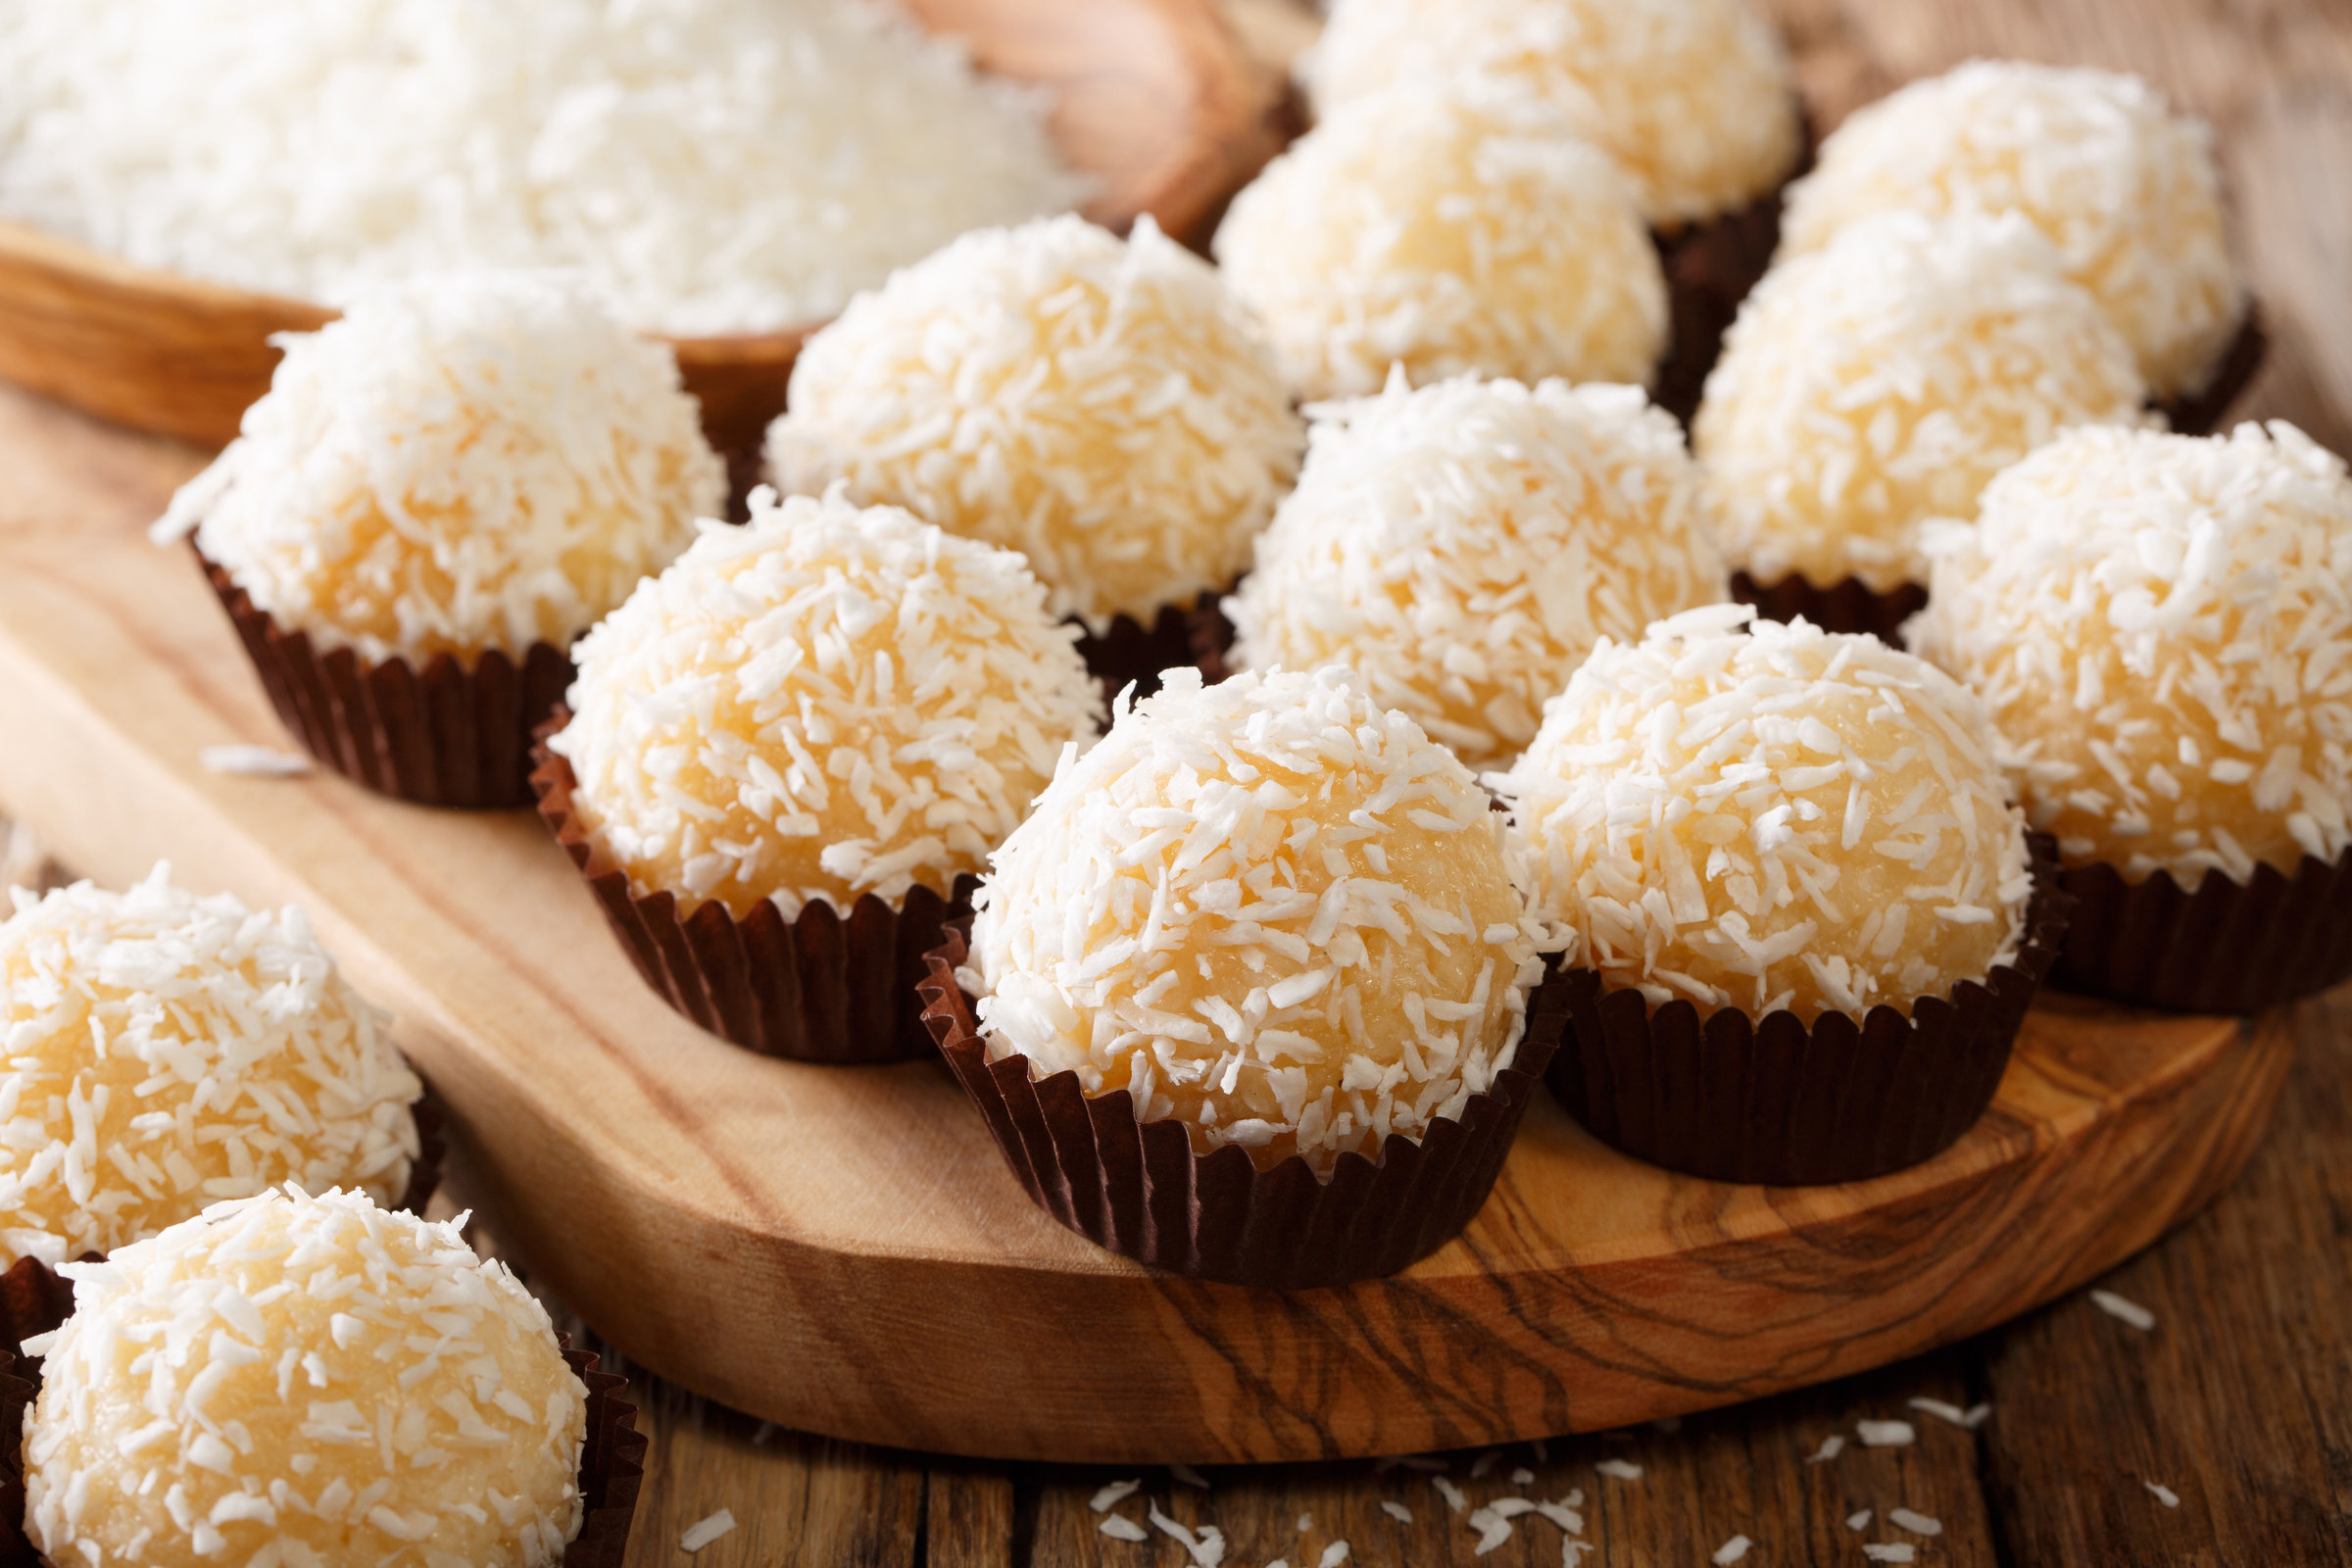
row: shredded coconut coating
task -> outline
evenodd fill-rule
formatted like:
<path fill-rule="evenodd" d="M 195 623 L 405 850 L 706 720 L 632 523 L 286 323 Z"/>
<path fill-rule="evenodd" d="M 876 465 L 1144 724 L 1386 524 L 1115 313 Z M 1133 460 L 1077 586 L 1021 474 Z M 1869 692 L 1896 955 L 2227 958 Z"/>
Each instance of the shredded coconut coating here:
<path fill-rule="evenodd" d="M 1068 209 L 1088 184 L 1059 164 L 1048 127 L 1052 94 L 977 72 L 964 40 L 930 36 L 903 6 L 856 0 L 12 0 L 0 10 L 0 213 L 148 266 L 336 306 L 418 273 L 488 265 L 580 268 L 612 296 L 632 326 L 690 336 L 776 330 L 823 319 L 851 295 L 969 228 Z"/>
<path fill-rule="evenodd" d="M 1263 320 L 1293 390 L 1312 399 L 1372 394 L 1399 363 L 1417 382 L 1464 372 L 1648 383 L 1664 350 L 1669 326 L 1666 289 L 1656 248 L 1620 173 L 1557 106 L 1528 96 L 1519 85 L 1467 81 L 1401 87 L 1339 106 L 1238 195 L 1214 242 L 1230 287 Z"/>
<path fill-rule="evenodd" d="M 1692 425 L 1692 448 L 1716 484 L 1730 561 L 1767 585 L 1796 574 L 1825 589 L 1851 575 L 1880 592 L 1928 576 L 1917 530 L 1927 518 L 1972 514 L 1980 490 L 1994 474 L 2070 424 L 2141 421 L 2145 391 L 2130 350 L 2086 292 L 2061 275 L 2055 251 L 2021 215 L 1966 216 L 1938 221 L 1900 212 L 1856 221 L 1824 248 L 1778 264 L 1748 296 L 1730 331 Z"/>
<path fill-rule="evenodd" d="M 2172 113 L 2157 92 L 2136 76 L 2026 63 L 1978 61 L 1936 77 L 1914 82 L 1850 117 L 1823 144 L 1817 169 L 1790 187 L 1782 254 L 1817 249 L 1844 225 L 1865 215 L 1901 209 L 1936 217 L 2015 210 L 2029 218 L 2059 250 L 2068 276 L 2090 292 L 2131 346 L 2150 390 L 2160 399 L 2198 392 L 2208 383 L 2245 314 L 2247 291 L 2229 248 L 2220 176 L 2210 127 L 2201 120 Z"/>
<path fill-rule="evenodd" d="M 1506 867 L 1503 822 L 1466 768 L 1408 718 L 1373 703 L 1344 668 L 1243 675 L 1204 688 L 1196 670 L 1171 670 L 1160 693 L 1118 712 L 1106 739 L 1085 758 L 1068 757 L 1035 810 L 999 851 L 980 893 L 967 971 L 992 1059 L 1025 1055 L 1035 1078 L 1074 1069 L 1089 1095 L 1130 1094 L 1140 1120 L 1180 1118 L 1200 1152 L 1237 1143 L 1263 1168 L 1297 1152 L 1322 1172 L 1350 1150 L 1371 1156 L 1391 1132 L 1419 1140 L 1438 1118 L 1454 1117 L 1513 1060 L 1544 942 Z"/>
<path fill-rule="evenodd" d="M 83 882 L 39 897 L 14 889 L 15 912 L 0 927 L 0 1258 L 36 1257 L 51 1265 L 91 1252 L 107 1253 L 187 1218 L 219 1200 L 246 1197 L 285 1181 L 361 1187 L 387 1205 L 405 1193 L 419 1142 L 412 1108 L 422 1087 L 388 1038 L 390 1019 L 350 988 L 297 907 L 253 912 L 229 894 L 201 898 L 172 885 L 161 864 L 142 882 L 119 895 Z"/>
<path fill-rule="evenodd" d="M 1829 1010 L 1861 1018 L 1876 1004 L 1909 1013 L 1915 1001 L 1984 977 L 2015 953 L 2032 888 L 2022 813 L 2007 803 L 1990 723 L 1979 699 L 1933 665 L 1872 638 L 1755 619 L 1747 606 L 1696 610 L 1657 624 L 1640 644 L 1602 643 L 1546 711 L 1543 732 L 1510 773 L 1494 777 L 1529 842 L 1539 913 L 1569 926 L 1608 987 L 1640 989 L 1653 1004 L 1687 999 L 1702 1011 L 1736 1005 L 1757 1016 L 1787 1007 L 1807 1023 Z"/>
<path fill-rule="evenodd" d="M 1267 345 L 1212 269 L 1140 219 L 1129 240 L 1071 217 L 972 233 L 863 295 L 806 346 L 791 376 L 788 409 L 767 434 L 768 473 L 785 492 L 818 493 L 840 479 L 860 503 L 898 505 L 950 531 L 1023 552 L 1049 591 L 1051 608 L 1102 633 L 1120 612 L 1148 625 L 1159 610 L 1228 586 L 1249 562 L 1250 543 L 1295 476 L 1305 438 Z"/>
<path fill-rule="evenodd" d="M 1982 693 L 2008 747 L 2004 758 L 2034 828 L 2056 834 L 2064 862 L 2108 861 L 2135 881 L 2163 868 L 2192 888 L 2210 870 L 2243 883 L 2262 861 L 2289 871 L 2304 855 L 2334 862 L 2352 840 L 2352 493 L 2345 463 L 2282 420 L 2206 439 L 2094 427 L 2068 433 L 2002 474 L 1985 491 L 1978 524 L 1937 530 L 1931 606 L 1911 626 L 1919 651 Z"/>
<path fill-rule="evenodd" d="M 325 648 L 352 648 L 368 661 L 454 655 L 464 663 L 494 648 L 518 658 L 541 640 L 562 649 L 692 542 L 694 518 L 722 510 L 726 481 L 667 348 L 632 336 L 575 282 L 548 274 L 479 273 L 420 280 L 369 296 L 318 332 L 275 338 L 285 352 L 268 393 L 245 412 L 240 436 L 177 494 L 155 531 L 160 542 L 195 532 L 199 546 L 270 615 Z"/>
<path fill-rule="evenodd" d="M 1624 170 L 1645 220 L 1662 229 L 1718 216 L 1771 194 L 1796 165 L 1802 140 L 1792 70 L 1776 32 L 1744 0 L 1334 0 L 1328 25 L 1302 65 L 1303 79 L 1322 114 L 1399 81 L 1487 74 L 1504 76 L 1562 108 L 1582 133 Z"/>
<path fill-rule="evenodd" d="M 839 493 L 778 501 L 760 489 L 748 526 L 708 525 L 694 547 L 580 642 L 569 724 L 550 744 L 575 767 L 574 813 L 644 894 L 672 891 L 686 910 L 714 900 L 741 917 L 770 899 L 788 919 L 818 899 L 846 913 L 867 892 L 897 906 L 917 883 L 947 896 L 958 874 L 978 871 L 1047 784 L 1066 744 L 1090 745 L 1100 729 L 1101 691 L 1075 648 L 1077 630 L 1048 613 L 1044 592 L 1019 555 L 946 533 L 894 507 L 857 508 Z"/>
<path fill-rule="evenodd" d="M 1677 423 L 1635 387 L 1462 378 L 1412 391 L 1396 381 L 1381 397 L 1315 408 L 1303 476 L 1258 542 L 1255 568 L 1224 606 L 1238 630 L 1234 661 L 1245 667 L 1352 665 L 1377 704 L 1405 712 L 1474 768 L 1503 765 L 1535 737 L 1544 707 L 1601 638 L 1636 639 L 1652 620 L 1728 597 L 1727 573 L 1710 538 L 1711 503 Z"/>
<path fill-rule="evenodd" d="M 582 1520 L 577 1475 L 585 1435 L 585 1390 L 564 1361 L 545 1310 L 500 1262 L 477 1260 L 459 1228 L 382 1210 L 357 1192 L 309 1197 L 294 1187 L 217 1205 L 103 1261 L 63 1267 L 75 1286 L 75 1313 L 49 1341 L 41 1392 L 24 1419 L 27 1534 L 52 1563 L 113 1565 L 277 1564 L 284 1568 L 534 1568 L 558 1563 Z"/>

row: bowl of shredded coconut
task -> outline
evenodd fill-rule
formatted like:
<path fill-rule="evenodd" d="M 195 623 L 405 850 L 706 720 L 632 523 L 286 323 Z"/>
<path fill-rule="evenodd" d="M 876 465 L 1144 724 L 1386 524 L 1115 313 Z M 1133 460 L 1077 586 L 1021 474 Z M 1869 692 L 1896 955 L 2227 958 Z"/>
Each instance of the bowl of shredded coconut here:
<path fill-rule="evenodd" d="M 799 342 L 852 297 L 968 230 L 1074 209 L 1116 228 L 1147 212 L 1180 236 L 1200 225 L 1274 149 L 1279 79 L 1250 62 L 1209 0 L 0 0 L 0 375 L 120 422 L 213 444 L 228 439 L 276 360 L 270 333 L 316 328 L 358 294 L 407 276 L 485 267 L 575 270 L 632 328 L 670 340 L 718 444 L 751 438 L 777 410 Z"/>

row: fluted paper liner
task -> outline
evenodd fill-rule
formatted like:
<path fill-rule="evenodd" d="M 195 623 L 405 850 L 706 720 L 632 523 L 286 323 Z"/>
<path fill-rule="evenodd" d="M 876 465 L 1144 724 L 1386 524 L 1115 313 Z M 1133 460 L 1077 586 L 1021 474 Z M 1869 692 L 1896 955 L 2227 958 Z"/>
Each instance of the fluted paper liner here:
<path fill-rule="evenodd" d="M 1870 588 L 1858 578 L 1846 578 L 1828 588 L 1817 587 L 1799 573 L 1769 584 L 1760 584 L 1745 571 L 1738 571 L 1732 578 L 1732 599 L 1755 607 L 1762 617 L 1787 623 L 1799 616 L 1829 632 L 1874 634 L 1894 648 L 1904 647 L 1899 631 L 1904 621 L 1925 607 L 1929 596 L 1926 587 L 1908 582 L 1885 593 Z"/>
<path fill-rule="evenodd" d="M 1334 1286 L 1394 1274 L 1455 1237 L 1484 1204 L 1565 1021 L 1550 980 L 1529 998 L 1528 1025 L 1512 1067 L 1498 1074 L 1494 1088 L 1470 1098 L 1459 1118 L 1440 1118 L 1420 1142 L 1392 1133 L 1375 1160 L 1353 1152 L 1341 1154 L 1327 1183 L 1298 1154 L 1261 1171 L 1238 1145 L 1198 1155 L 1182 1123 L 1168 1119 L 1139 1122 L 1126 1092 L 1088 1098 L 1071 1070 L 1033 1083 L 1023 1055 L 992 1063 L 955 974 L 967 953 L 965 934 L 955 928 L 929 958 L 925 1016 L 952 1070 L 983 1115 L 1004 1156 L 1033 1200 L 1066 1226 L 1106 1249 L 1181 1275 L 1279 1290 Z"/>
<path fill-rule="evenodd" d="M 2191 435 L 2207 435 L 2220 427 L 2237 398 L 2250 385 L 2267 357 L 2268 337 L 2262 326 L 2258 308 L 2250 302 L 2237 333 L 2204 388 L 2193 394 L 2154 405 L 2176 432 Z"/>
<path fill-rule="evenodd" d="M 2023 1018 L 2063 939 L 2067 904 L 2045 846 L 2037 843 L 2026 935 L 2013 961 L 1954 987 L 1950 998 L 1919 998 L 1908 1017 L 1891 1006 L 1874 1006 L 1860 1024 L 1842 1013 L 1823 1013 L 1809 1028 L 1785 1008 L 1757 1020 L 1740 1007 L 1724 1006 L 1704 1016 L 1686 999 L 1653 1008 L 1638 989 L 1603 990 L 1599 972 L 1582 967 L 1565 975 L 1569 1025 L 1563 1050 L 1552 1060 L 1546 1082 L 1571 1114 L 1597 1137 L 1630 1155 L 1668 1169 L 1720 1181 L 1793 1186 L 1863 1180 L 1923 1162 L 1954 1143 L 1983 1113 L 1997 1088 Z"/>
<path fill-rule="evenodd" d="M 1191 601 L 1160 607 L 1149 627 L 1124 612 L 1114 616 L 1107 630 L 1100 636 L 1086 630 L 1076 645 L 1089 669 L 1101 683 L 1107 701 L 1132 681 L 1140 698 L 1157 691 L 1163 669 L 1200 663 L 1207 648 L 1222 653 L 1233 635 L 1219 609 L 1222 595 L 1209 591 Z"/>
<path fill-rule="evenodd" d="M 468 668 L 447 653 L 434 656 L 420 669 L 404 659 L 370 662 L 349 648 L 318 652 L 305 632 L 287 629 L 254 604 L 222 569 L 197 552 L 208 578 L 231 620 L 281 721 L 318 762 L 373 790 L 416 804 L 459 808 L 504 808 L 530 805 L 529 759 L 532 733 L 571 684 L 574 666 L 563 650 L 536 643 L 519 663 L 501 651 L 485 652 Z"/>
<path fill-rule="evenodd" d="M 567 1365 L 586 1387 L 585 1435 L 577 1482 L 584 1501 L 581 1529 L 564 1550 L 563 1568 L 620 1568 L 642 1484 L 649 1438 L 636 1429 L 636 1406 L 626 1398 L 626 1378 L 598 1370 L 595 1352 L 571 1349 L 568 1335 L 559 1330 L 556 1337 Z M 25 1502 L 22 1436 L 24 1412 L 39 1395 L 41 1364 L 0 1349 L 0 1568 L 38 1568 L 43 1562 L 24 1530 Z M 59 1327 L 70 1313 L 70 1305 L 49 1328 Z"/>
<path fill-rule="evenodd" d="M 767 901 L 740 920 L 721 903 L 708 901 L 681 917 L 677 897 L 666 891 L 645 896 L 579 824 L 570 805 L 576 781 L 569 761 L 546 746 L 569 718 L 561 705 L 538 736 L 531 778 L 541 815 L 581 872 L 617 939 L 648 985 L 681 1014 L 722 1040 L 762 1054 L 838 1065 L 928 1058 L 934 1051 L 916 989 L 925 972 L 924 955 L 938 944 L 948 921 L 967 908 L 977 878 L 959 876 L 950 899 L 918 884 L 898 907 L 871 894 L 860 896 L 846 919 L 827 901 L 813 900 L 792 920 Z"/>
<path fill-rule="evenodd" d="M 2305 856 L 2291 875 L 2264 862 L 2245 883 L 2209 870 L 2191 893 L 2164 870 L 2133 884 L 2104 862 L 2069 867 L 2060 872 L 2060 885 L 2078 902 L 2051 979 L 2054 985 L 2136 1005 L 2203 1013 L 2249 1013 L 2325 990 L 2352 977 L 2352 855 L 2331 862 Z"/>
<path fill-rule="evenodd" d="M 73 1311 L 73 1285 L 36 1257 L 24 1256 L 0 1274 L 0 1349 L 22 1355 L 22 1341 L 58 1328 Z M 442 1106 L 427 1085 L 426 1093 L 412 1107 L 418 1134 L 419 1151 L 413 1162 L 409 1183 L 395 1207 L 420 1217 L 440 1183 L 447 1149 Z M 84 1253 L 82 1261 L 96 1261 L 102 1254 Z"/>

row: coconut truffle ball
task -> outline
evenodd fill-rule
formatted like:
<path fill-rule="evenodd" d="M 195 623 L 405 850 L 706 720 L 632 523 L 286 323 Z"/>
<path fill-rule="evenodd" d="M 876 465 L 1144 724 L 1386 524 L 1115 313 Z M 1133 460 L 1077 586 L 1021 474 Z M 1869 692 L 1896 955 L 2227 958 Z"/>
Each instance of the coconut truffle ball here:
<path fill-rule="evenodd" d="M 1808 1024 L 1825 1011 L 1861 1017 L 1879 1004 L 1903 1011 L 2007 960 L 2017 946 L 2032 887 L 2021 812 L 2007 804 L 1990 723 L 1977 698 L 1936 667 L 1866 635 L 1830 635 L 1804 622 L 1753 621 L 1746 606 L 1699 609 L 1655 625 L 1640 644 L 1602 643 L 1547 710 L 1541 734 L 1500 785 L 1530 845 L 1539 913 L 1568 925 L 1609 988 L 1638 987 L 1654 1004 L 1687 999 L 1703 1012 L 1729 1004 L 1758 1015 L 1785 1007 Z"/>
<path fill-rule="evenodd" d="M 489 649 L 519 658 L 537 641 L 563 648 L 692 542 L 694 518 L 723 509 L 726 481 L 667 348 L 630 334 L 580 285 L 547 273 L 476 273 L 421 280 L 368 296 L 317 333 L 288 335 L 270 392 L 246 411 L 240 436 L 174 497 L 157 538 L 194 532 L 200 549 L 280 625 L 305 632 L 320 649 L 351 648 L 370 662 L 453 655 L 466 663 Z"/>
<path fill-rule="evenodd" d="M 2304 855 L 2334 862 L 2352 840 L 2352 490 L 2344 463 L 2281 420 L 2206 439 L 2097 427 L 2068 433 L 2003 473 L 1985 491 L 1978 526 L 1940 531 L 1930 607 L 1911 626 L 1919 650 L 1983 694 L 2006 743 L 2013 781 L 2035 828 L 2056 834 L 2065 862 L 2108 861 L 2135 881 L 2161 869 L 2192 887 L 2211 869 L 2242 883 L 2262 861 L 2290 871 Z"/>
<path fill-rule="evenodd" d="M 2246 288 L 2230 253 L 2212 131 L 2202 121 L 2172 113 L 2157 92 L 2134 75 L 2024 63 L 1980 61 L 1904 87 L 1848 118 L 1822 146 L 1817 170 L 1791 186 L 1784 228 L 1784 255 L 1818 249 L 1842 227 L 1865 215 L 1894 210 L 1928 214 L 2021 212 L 2058 248 L 2067 275 L 2089 291 L 2132 349 L 2149 389 L 2160 399 L 2194 394 L 2206 386 L 2245 315 Z"/>
<path fill-rule="evenodd" d="M 815 493 L 841 479 L 858 502 L 899 505 L 949 531 L 1025 553 L 1056 614 L 1080 616 L 1099 635 L 1121 612 L 1148 626 L 1159 610 L 1225 587 L 1247 566 L 1250 542 L 1295 475 L 1304 438 L 1268 348 L 1213 270 L 1142 219 L 1128 241 L 1074 217 L 973 232 L 862 295 L 804 348 L 791 378 L 788 412 L 769 428 L 768 471 L 783 490 Z"/>
<path fill-rule="evenodd" d="M 1633 387 L 1464 379 L 1412 391 L 1396 382 L 1381 397 L 1318 409 L 1302 478 L 1258 542 L 1255 570 L 1224 605 L 1238 630 L 1234 661 L 1249 667 L 1352 665 L 1376 704 L 1404 711 L 1474 768 L 1504 764 L 1535 736 L 1544 706 L 1601 638 L 1635 639 L 1650 621 L 1727 597 L 1727 576 L 1710 537 L 1710 501 L 1676 421 Z"/>
<path fill-rule="evenodd" d="M 1088 1095 L 1130 1094 L 1139 1119 L 1180 1118 L 1200 1152 L 1238 1143 L 1264 1168 L 1295 1152 L 1326 1172 L 1344 1152 L 1373 1155 L 1391 1132 L 1418 1139 L 1441 1117 L 1454 1117 L 1514 1059 L 1530 989 L 1542 976 L 1538 933 L 1506 869 L 1501 819 L 1464 766 L 1402 714 L 1382 710 L 1340 668 L 1244 675 L 1204 689 L 1196 670 L 1172 670 L 1161 692 L 1121 712 L 1095 751 L 1065 762 L 1035 810 L 999 851 L 979 896 L 967 984 L 994 1059 L 1026 1055 L 1034 1078 L 1074 1069 Z"/>
<path fill-rule="evenodd" d="M 1692 424 L 1692 447 L 1717 488 L 1727 557 L 1761 584 L 1797 574 L 1826 589 L 1851 575 L 1880 593 L 1928 575 L 1916 533 L 1925 518 L 1972 514 L 1979 491 L 1995 473 L 2072 423 L 2140 420 L 2145 392 L 2129 350 L 2086 292 L 2061 275 L 2053 249 L 2021 215 L 1935 220 L 1893 213 L 1851 224 L 1825 247 L 1773 268 L 1741 306 Z"/>
<path fill-rule="evenodd" d="M 1648 223 L 1666 229 L 1740 208 L 1773 192 L 1796 165 L 1802 140 L 1792 72 L 1775 31 L 1741 0 L 1334 0 L 1327 27 L 1303 64 L 1304 78 L 1319 111 L 1327 115 L 1360 97 L 1403 81 L 1483 74 L 1500 75 L 1565 110 L 1578 130 L 1619 164 Z"/>
<path fill-rule="evenodd" d="M 419 1147 L 412 1107 L 422 1088 L 388 1038 L 389 1018 L 363 1000 L 342 977 L 298 908 L 253 912 L 228 894 L 200 898 L 172 884 L 162 866 L 122 894 L 81 883 L 38 897 L 16 890 L 14 915 L 0 924 L 0 1253 L 9 1262 L 30 1255 L 52 1265 L 90 1252 L 107 1253 L 194 1215 L 210 1203 L 285 1182 L 362 1187 L 381 1204 L 400 1200 Z"/>
<path fill-rule="evenodd" d="M 782 501 L 760 489 L 748 526 L 709 525 L 692 549 L 581 641 L 569 723 L 550 744 L 574 766 L 573 813 L 643 893 L 675 892 L 683 912 L 714 900 L 742 918 L 767 899 L 789 919 L 820 898 L 846 913 L 867 893 L 897 906 L 916 883 L 945 895 L 1017 825 L 1069 744 L 1090 744 L 1098 732 L 1101 693 L 1074 647 L 1078 631 L 1049 614 L 1044 591 L 1018 554 L 948 534 L 894 507 L 858 508 L 838 492 Z"/>
<path fill-rule="evenodd" d="M 478 1260 L 457 1228 L 380 1209 L 357 1192 L 309 1197 L 294 1187 L 215 1206 L 101 1262 L 65 1266 L 75 1285 L 75 1314 L 47 1342 L 42 1390 L 24 1421 L 27 1535 L 51 1562 L 181 1568 L 201 1563 L 369 1564 L 376 1568 L 531 1568 L 559 1563 L 583 1515 L 577 1476 L 585 1435 L 585 1390 L 564 1361 L 546 1312 L 500 1262 Z"/>
<path fill-rule="evenodd" d="M 1310 399 L 1371 394 L 1399 363 L 1416 381 L 1468 372 L 1646 383 L 1655 372 L 1668 333 L 1667 294 L 1656 249 L 1623 180 L 1607 157 L 1579 135 L 1572 116 L 1514 85 L 1473 80 L 1400 87 L 1338 106 L 1237 197 L 1214 244 L 1231 289 L 1263 319 L 1292 388 Z"/>

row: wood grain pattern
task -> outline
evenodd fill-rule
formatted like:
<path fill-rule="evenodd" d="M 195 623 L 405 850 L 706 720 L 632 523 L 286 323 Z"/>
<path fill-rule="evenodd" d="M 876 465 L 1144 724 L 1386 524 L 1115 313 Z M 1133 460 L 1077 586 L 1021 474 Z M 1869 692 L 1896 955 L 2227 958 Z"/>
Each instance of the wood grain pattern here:
<path fill-rule="evenodd" d="M 322 774 L 297 783 L 215 777 L 195 765 L 200 747 L 221 741 L 281 742 L 242 652 L 185 552 L 153 549 L 138 530 L 164 497 L 107 490 L 76 506 L 68 484 L 44 516 L 0 522 L 0 799 L 86 871 L 121 883 L 168 855 L 193 882 L 306 906 L 362 986 L 402 1016 L 404 1043 L 448 1100 L 482 1201 L 514 1255 L 637 1362 L 731 1405 L 804 1429 L 946 1451 L 1051 1458 L 1292 1459 L 1442 1447 L 1618 1425 L 1836 1377 L 1977 1332 L 2138 1250 L 2229 1178 L 2257 1139 L 2288 1057 L 2283 1029 L 2133 1015 L 2059 1001 L 2034 1012 L 1995 1107 L 1961 1144 L 1927 1166 L 1851 1188 L 1771 1191 L 1680 1179 L 1609 1152 L 1540 1098 L 1490 1202 L 1463 1237 L 1392 1281 L 1280 1296 L 1156 1276 L 1091 1248 L 1036 1211 L 998 1159 L 980 1121 L 935 1062 L 845 1072 L 754 1056 L 701 1035 L 641 985 L 562 852 L 527 813 L 466 814 L 405 807 Z M 14 394 L 0 398 L 0 455 L 26 469 L 84 438 L 74 416 Z"/>
<path fill-rule="evenodd" d="M 1120 229 L 1147 212 L 1180 237 L 1194 234 L 1280 145 L 1281 75 L 1245 53 L 1213 0 L 908 0 L 908 9 L 931 30 L 965 40 L 983 70 L 1057 93 L 1051 130 L 1065 161 L 1097 183 L 1088 215 Z M 234 436 L 243 409 L 266 390 L 278 356 L 266 340 L 272 332 L 314 329 L 335 314 L 315 304 L 207 283 L 126 264 L 17 223 L 0 221 L 0 376 L 122 425 L 217 447 Z M 810 324 L 777 332 L 672 340 L 688 389 L 701 399 L 706 429 L 721 449 L 753 444 L 783 404 L 785 380 Z"/>

